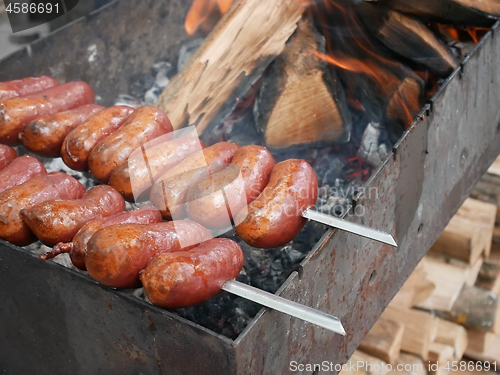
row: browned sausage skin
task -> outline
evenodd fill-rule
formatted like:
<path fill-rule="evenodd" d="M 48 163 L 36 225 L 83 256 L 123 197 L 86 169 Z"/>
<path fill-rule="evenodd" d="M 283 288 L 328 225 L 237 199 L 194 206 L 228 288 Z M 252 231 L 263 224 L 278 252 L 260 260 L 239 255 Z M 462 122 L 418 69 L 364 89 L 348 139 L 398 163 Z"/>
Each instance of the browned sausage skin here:
<path fill-rule="evenodd" d="M 0 192 L 2 192 L 13 187 L 20 185 L 34 177 L 46 174 L 46 170 L 42 163 L 33 157 L 25 155 L 16 159 L 0 172 Z"/>
<path fill-rule="evenodd" d="M 239 213 L 235 218 L 236 230 L 239 237 L 252 246 L 263 248 L 271 248 L 283 245 L 293 239 L 303 227 L 307 221 L 301 215 L 306 209 L 315 205 L 318 193 L 318 184 L 316 174 L 310 165 L 305 160 L 290 159 L 277 164 L 274 168 L 267 186 L 258 198 Z"/>
<path fill-rule="evenodd" d="M 212 238 L 211 232 L 194 222 L 184 221 L 173 221 L 147 225 L 130 224 L 109 226 L 98 231 L 93 235 L 88 243 L 86 259 L 86 267 L 91 277 L 106 286 L 118 288 L 128 288 L 140 285 L 139 276 L 140 271 L 144 269 L 155 255 L 164 252 L 174 252 L 191 249 L 200 243 Z"/>
<path fill-rule="evenodd" d="M 226 165 L 224 164 L 230 163 L 236 151 L 241 147 L 236 144 L 224 142 L 220 142 L 201 151 L 196 152 L 187 158 L 181 163 L 164 174 L 154 185 L 151 192 L 150 201 L 161 211 L 164 218 L 170 220 L 174 219 L 177 220 L 186 216 L 185 206 L 187 193 L 190 187 L 202 178 L 206 177 L 210 173 L 216 173 L 223 169 Z M 206 167 L 210 166 L 211 170 Z"/>
<path fill-rule="evenodd" d="M 0 171 L 7 167 L 12 161 L 18 157 L 17 153 L 12 147 L 0 144 Z"/>
<path fill-rule="evenodd" d="M 82 270 L 86 270 L 85 261 L 88 242 L 93 235 L 100 229 L 110 226 L 120 224 L 150 224 L 162 222 L 162 216 L 160 212 L 151 205 L 146 205 L 137 210 L 129 212 L 123 212 L 107 217 L 93 220 L 84 225 L 73 238 L 72 242 L 66 243 L 58 243 L 50 252 L 40 255 L 40 259 L 43 261 L 51 259 L 60 254 L 69 252 L 73 265 Z"/>
<path fill-rule="evenodd" d="M 154 107 L 141 107 L 135 111 L 119 129 L 98 143 L 91 152 L 88 160 L 91 173 L 100 181 L 107 184 L 112 173 L 118 167 L 126 162 L 133 151 L 148 142 L 162 135 L 172 132 L 173 128 L 167 116 L 160 110 Z"/>
<path fill-rule="evenodd" d="M 195 305 L 201 303 L 218 294 L 221 290 L 222 285 L 226 282 L 237 277 L 243 266 L 244 257 L 240 246 L 230 239 L 218 238 L 204 242 L 199 246 L 189 251 L 174 253 L 165 253 L 157 255 L 149 264 L 141 275 L 141 280 L 147 297 L 154 305 L 165 308 L 181 308 Z"/>
<path fill-rule="evenodd" d="M 21 210 L 32 207 L 42 202 L 55 199 L 78 199 L 82 197 L 85 192 L 84 186 L 74 178 L 62 172 L 54 172 L 35 177 L 20 185 L 6 190 L 0 194 L 0 238 L 19 246 L 23 246 L 36 241 L 36 238 L 22 219 L 20 214 Z"/>
<path fill-rule="evenodd" d="M 25 96 L 31 94 L 44 90 L 48 89 L 57 85 L 59 85 L 57 81 L 50 77 L 44 76 L 38 77 L 30 77 L 17 80 L 8 81 L 4 82 L 0 82 L 0 100 L 8 99 Z"/>
<path fill-rule="evenodd" d="M 103 110 L 96 114 L 80 125 L 69 134 L 64 141 L 60 153 L 62 158 L 66 165 L 74 170 L 83 171 L 88 171 L 88 158 L 91 151 L 99 142 L 120 128 L 135 110 L 127 106 L 114 106 Z"/>
<path fill-rule="evenodd" d="M 20 143 L 18 137 L 21 131 L 26 125 L 37 118 L 76 108 L 83 105 L 94 103 L 94 93 L 90 86 L 83 82 L 73 82 L 56 86 L 27 96 L 4 100 L 0 101 L 0 143 L 11 145 Z"/>
<path fill-rule="evenodd" d="M 127 201 L 133 202 L 138 198 L 145 195 L 149 197 L 151 187 L 158 178 L 171 169 L 183 161 L 190 155 L 204 148 L 204 144 L 198 139 L 194 137 L 182 137 L 177 139 L 164 141 L 152 146 L 148 144 L 144 146 L 144 150 L 135 151 L 128 160 L 128 163 L 123 164 L 114 170 L 109 181 L 109 185 L 112 186 L 120 192 Z M 156 139 L 163 138 L 163 136 Z"/>
<path fill-rule="evenodd" d="M 32 207 L 21 210 L 21 215 L 24 221 L 38 238 L 47 246 L 53 246 L 60 242 L 67 242 L 71 241 L 80 228 L 91 220 L 98 218 L 107 217 L 122 211 L 125 209 L 125 203 L 121 195 L 114 189 L 108 186 L 101 185 L 90 189 L 81 198 L 74 200 L 51 200 L 40 203 Z"/>
<path fill-rule="evenodd" d="M 19 134 L 19 138 L 26 149 L 36 154 L 47 157 L 59 157 L 61 146 L 69 133 L 84 121 L 95 114 L 104 109 L 104 107 L 96 104 L 88 104 L 71 110 L 58 113 L 48 116 L 41 117 L 29 123 Z"/>
<path fill-rule="evenodd" d="M 192 186 L 188 191 L 186 209 L 190 218 L 210 229 L 222 229 L 231 226 L 231 220 L 240 210 L 257 198 L 268 183 L 275 161 L 271 153 L 265 147 L 254 145 L 242 147 L 235 153 L 230 166 L 219 173 L 204 178 Z"/>

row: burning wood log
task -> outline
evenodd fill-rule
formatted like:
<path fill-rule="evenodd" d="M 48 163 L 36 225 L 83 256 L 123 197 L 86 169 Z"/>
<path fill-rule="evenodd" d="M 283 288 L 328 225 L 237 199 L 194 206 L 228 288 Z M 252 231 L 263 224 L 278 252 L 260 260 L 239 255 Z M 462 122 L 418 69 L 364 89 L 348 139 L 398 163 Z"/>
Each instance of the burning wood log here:
<path fill-rule="evenodd" d="M 363 21 L 367 27 L 386 47 L 418 64 L 424 65 L 437 74 L 441 76 L 448 76 L 452 71 L 458 67 L 458 62 L 451 52 L 434 34 L 426 25 L 417 19 L 386 8 L 364 2 L 360 2 L 357 7 Z"/>
<path fill-rule="evenodd" d="M 310 17 L 304 17 L 300 22 L 297 30 L 288 43 L 284 51 L 273 63 L 265 73 L 259 97 L 255 107 L 255 117 L 257 126 L 263 134 L 267 146 L 272 149 L 281 149 L 293 146 L 316 143 L 329 143 L 349 140 L 351 121 L 343 90 L 334 74 L 325 61 L 316 56 L 316 51 L 325 52 L 325 38 L 318 33 Z"/>
<path fill-rule="evenodd" d="M 436 311 L 436 314 L 445 319 L 457 322 L 463 325 L 467 328 L 474 328 L 492 332 L 496 334 L 500 333 L 500 305 L 498 300 L 498 296 L 488 291 L 475 287 L 471 287 L 465 286 L 462 290 L 460 294 L 452 308 L 449 312 Z"/>
<path fill-rule="evenodd" d="M 269 64 L 282 53 L 287 41 L 297 28 L 297 24 L 306 8 L 302 1 L 294 0 L 241 0 L 233 5 L 182 70 L 174 77 L 161 95 L 156 105 L 167 113 L 175 130 L 188 125 L 196 125 L 200 134 L 223 120 L 236 106 L 239 100 L 260 77 Z"/>
<path fill-rule="evenodd" d="M 496 0 L 475 1 L 473 0 L 422 0 L 418 1 L 396 0 L 366 0 L 364 1 L 379 3 L 384 6 L 406 13 L 442 22 L 460 25 L 479 26 L 491 26 L 495 20 L 500 16 L 500 3 Z"/>

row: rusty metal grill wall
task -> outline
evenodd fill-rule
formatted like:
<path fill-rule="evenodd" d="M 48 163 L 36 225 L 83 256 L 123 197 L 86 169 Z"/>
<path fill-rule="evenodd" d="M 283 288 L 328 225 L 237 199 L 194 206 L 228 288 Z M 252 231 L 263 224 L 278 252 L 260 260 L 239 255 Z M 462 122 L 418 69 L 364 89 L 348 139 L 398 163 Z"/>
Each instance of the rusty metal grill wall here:
<path fill-rule="evenodd" d="M 468 195 L 478 180 L 500 151 L 500 41 L 497 23 L 461 67 L 451 76 L 394 148 L 393 152 L 366 185 L 377 189 L 378 193 L 359 197 L 352 203 L 366 207 L 366 216 L 349 218 L 366 225 L 386 230 L 395 235 L 400 247 L 396 249 L 342 232 L 329 231 L 277 293 L 283 296 L 340 316 L 347 331 L 345 338 L 274 311 L 262 310 L 240 336 L 232 341 L 166 311 L 147 304 L 132 296 L 130 291 L 117 291 L 102 287 L 89 278 L 53 263 L 41 263 L 35 256 L 20 248 L 0 241 L 0 368 L 6 374 L 31 373 L 44 374 L 63 373 L 86 374 L 265 374 L 288 373 L 291 360 L 301 363 L 345 362 Z M 30 55 L 26 49 L 0 62 L 0 80 L 32 75 L 60 73 L 57 78 L 65 80 L 83 79 L 88 81 L 107 104 L 114 93 L 126 86 L 128 76 L 146 69 L 155 61 L 170 54 L 169 48 L 182 39 L 179 28 L 182 23 L 179 17 L 187 11 L 187 5 L 178 0 L 167 2 L 120 0 L 85 19 L 81 19 L 32 46 Z M 104 58 L 94 68 L 80 62 L 87 56 L 87 46 L 99 40 Z M 162 49 L 153 43 L 157 34 L 170 32 Z M 119 74 L 108 69 L 109 60 L 121 69 Z M 126 53 L 116 54 L 113 50 L 126 45 Z M 160 23 L 153 28 L 143 20 Z"/>

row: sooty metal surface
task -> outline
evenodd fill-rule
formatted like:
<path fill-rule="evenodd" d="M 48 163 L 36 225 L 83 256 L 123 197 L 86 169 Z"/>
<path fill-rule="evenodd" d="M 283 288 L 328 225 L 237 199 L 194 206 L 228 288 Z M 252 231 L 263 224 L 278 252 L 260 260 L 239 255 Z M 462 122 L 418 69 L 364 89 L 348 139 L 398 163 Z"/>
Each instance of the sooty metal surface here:
<path fill-rule="evenodd" d="M 394 235 L 399 245 L 398 249 L 341 232 L 329 231 L 278 292 L 283 296 L 336 315 L 342 320 L 347 332 L 347 338 L 270 310 L 262 310 L 242 334 L 232 341 L 175 315 L 143 302 L 126 292 L 103 288 L 89 278 L 53 263 L 41 263 L 35 256 L 20 248 L 0 242 L 0 368 L 6 374 L 58 374 L 266 374 L 289 373 L 290 360 L 304 363 L 345 362 L 470 192 L 477 181 L 499 152 L 500 41 L 497 24 L 478 46 L 461 68 L 454 73 L 395 147 L 393 153 L 368 182 L 365 196 L 358 197 L 354 204 L 366 207 L 366 216 L 349 218 L 371 227 L 385 230 Z M 177 0 L 161 1 L 120 0 L 32 45 L 30 55 L 26 49 L 0 62 L 0 80 L 40 74 L 51 74 L 63 81 L 82 79 L 88 81 L 107 105 L 127 85 L 130 75 L 144 72 L 155 62 L 169 54 L 169 48 L 184 38 L 178 30 L 190 3 Z M 159 45 L 154 42 L 168 34 Z"/>

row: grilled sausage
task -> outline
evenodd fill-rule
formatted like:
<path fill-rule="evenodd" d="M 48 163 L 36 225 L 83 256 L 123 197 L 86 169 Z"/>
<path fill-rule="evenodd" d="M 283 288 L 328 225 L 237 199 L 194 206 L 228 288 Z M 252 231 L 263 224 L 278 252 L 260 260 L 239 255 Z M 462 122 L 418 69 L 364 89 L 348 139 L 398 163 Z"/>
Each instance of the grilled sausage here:
<path fill-rule="evenodd" d="M 100 141 L 90 153 L 88 160 L 91 173 L 100 181 L 107 184 L 114 169 L 125 163 L 132 152 L 146 143 L 162 135 L 172 132 L 173 128 L 167 116 L 159 109 L 152 107 L 141 107 L 134 112 L 128 119 L 117 131 Z"/>
<path fill-rule="evenodd" d="M 60 153 L 62 158 L 66 165 L 74 170 L 83 171 L 88 171 L 88 158 L 91 151 L 99 142 L 121 127 L 130 116 L 135 109 L 127 106 L 114 106 L 103 110 L 96 114 L 80 125 L 69 134 L 64 141 Z"/>
<path fill-rule="evenodd" d="M 293 239 L 303 227 L 307 221 L 301 215 L 307 208 L 312 207 L 316 203 L 318 192 L 318 186 L 316 174 L 310 165 L 305 160 L 290 159 L 277 164 L 273 170 L 268 184 L 259 197 L 246 208 L 239 212 L 235 219 L 236 231 L 239 237 L 252 246 L 263 248 L 271 248 L 283 245 Z"/>
<path fill-rule="evenodd" d="M 56 256 L 63 253 L 69 253 L 74 266 L 82 270 L 86 270 L 85 263 L 88 242 L 93 235 L 100 229 L 110 226 L 120 224 L 149 224 L 158 223 L 162 221 L 161 213 L 151 205 L 146 205 L 137 210 L 129 212 L 123 212 L 107 217 L 93 220 L 84 225 L 73 238 L 72 242 L 64 243 L 59 243 L 49 252 L 40 255 L 40 259 L 43 261 L 54 258 Z"/>
<path fill-rule="evenodd" d="M 188 190 L 186 209 L 190 218 L 210 229 L 222 229 L 231 226 L 231 219 L 242 209 L 258 197 L 268 183 L 275 161 L 271 153 L 265 147 L 254 145 L 242 147 L 235 153 L 230 166 L 222 171 L 212 176 L 206 177 L 195 184 Z"/>
<path fill-rule="evenodd" d="M 157 255 L 149 264 L 140 277 L 147 297 L 154 305 L 165 308 L 181 308 L 195 305 L 201 303 L 218 294 L 224 283 L 237 277 L 242 268 L 244 259 L 243 253 L 239 245 L 230 239 L 217 238 L 204 242 L 193 250 L 175 253 L 165 253 Z"/>
<path fill-rule="evenodd" d="M 77 199 L 82 197 L 85 192 L 84 186 L 74 178 L 62 172 L 54 172 L 35 177 L 20 185 L 4 191 L 0 195 L 0 238 L 19 246 L 23 246 L 36 241 L 36 238 L 22 219 L 20 214 L 21 210 L 32 207 L 43 202 L 54 199 Z"/>
<path fill-rule="evenodd" d="M 25 155 L 16 159 L 0 172 L 0 193 L 6 190 L 19 185 L 37 176 L 40 176 L 47 173 L 45 168 L 42 163 L 33 157 Z"/>
<path fill-rule="evenodd" d="M 166 172 L 153 186 L 151 193 L 150 200 L 162 213 L 163 217 L 170 220 L 183 218 L 186 214 L 185 207 L 187 192 L 192 185 L 210 173 L 216 173 L 223 169 L 226 163 L 230 163 L 235 153 L 241 147 L 236 144 L 232 143 L 221 142 L 193 154 L 175 167 Z M 210 166 L 210 170 L 206 166 Z"/>
<path fill-rule="evenodd" d="M 22 129 L 29 123 L 37 118 L 76 108 L 83 105 L 94 103 L 94 93 L 88 84 L 81 82 L 73 82 L 59 85 L 27 96 L 0 101 L 0 143 L 11 145 L 17 144 L 19 141 L 18 136 Z"/>
<path fill-rule="evenodd" d="M 18 157 L 18 155 L 16 151 L 12 148 L 8 146 L 0 144 L 0 170 L 2 170 L 8 166 L 12 161 Z"/>
<path fill-rule="evenodd" d="M 166 140 L 153 146 L 145 144 L 144 151 L 136 149 L 127 162 L 123 164 L 114 170 L 110 177 L 109 184 L 121 193 L 127 201 L 134 202 L 136 199 L 141 201 L 141 196 L 146 195 L 149 199 L 150 189 L 156 180 L 166 172 L 180 163 L 193 153 L 204 148 L 204 144 L 198 139 L 194 137 L 184 137 L 173 140 Z M 164 137 L 158 137 L 154 142 Z"/>
<path fill-rule="evenodd" d="M 125 203 L 121 195 L 114 189 L 108 186 L 101 185 L 90 189 L 80 199 L 72 200 L 51 200 L 40 203 L 32 207 L 21 210 L 21 215 L 24 221 L 36 236 L 47 246 L 53 246 L 60 242 L 69 242 L 83 226 L 91 220 L 109 216 L 120 212 L 125 209 Z"/>
<path fill-rule="evenodd" d="M 30 77 L 22 79 L 4 82 L 0 82 L 0 100 L 10 99 L 13 98 L 20 97 L 35 93 L 58 85 L 57 81 L 50 77 L 44 76 L 38 77 Z"/>
<path fill-rule="evenodd" d="M 19 138 L 25 148 L 32 152 L 45 157 L 58 157 L 60 154 L 61 147 L 67 135 L 84 121 L 105 108 L 95 104 L 89 104 L 70 110 L 39 118 L 29 123 L 19 134 Z"/>
<path fill-rule="evenodd" d="M 139 274 L 156 254 L 164 252 L 173 252 L 191 249 L 200 243 L 212 238 L 209 231 L 195 222 L 181 221 L 174 221 L 162 223 L 145 225 L 134 224 L 116 225 L 101 229 L 94 234 L 88 243 L 87 253 L 85 263 L 90 276 L 104 285 L 117 288 L 128 288 L 140 285 Z"/>

